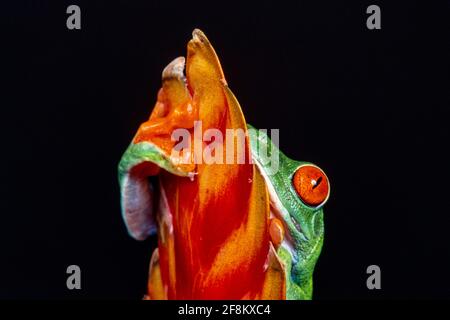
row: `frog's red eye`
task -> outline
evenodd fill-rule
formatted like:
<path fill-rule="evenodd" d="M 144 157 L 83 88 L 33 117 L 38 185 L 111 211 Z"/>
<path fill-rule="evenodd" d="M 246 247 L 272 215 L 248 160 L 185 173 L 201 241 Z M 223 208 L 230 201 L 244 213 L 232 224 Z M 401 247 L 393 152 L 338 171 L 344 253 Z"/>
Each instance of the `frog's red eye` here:
<path fill-rule="evenodd" d="M 312 165 L 306 165 L 298 168 L 293 177 L 293 185 L 297 193 L 303 202 L 311 206 L 317 206 L 323 203 L 327 198 L 329 194 L 329 183 L 327 178 L 323 171 L 317 167 Z"/>

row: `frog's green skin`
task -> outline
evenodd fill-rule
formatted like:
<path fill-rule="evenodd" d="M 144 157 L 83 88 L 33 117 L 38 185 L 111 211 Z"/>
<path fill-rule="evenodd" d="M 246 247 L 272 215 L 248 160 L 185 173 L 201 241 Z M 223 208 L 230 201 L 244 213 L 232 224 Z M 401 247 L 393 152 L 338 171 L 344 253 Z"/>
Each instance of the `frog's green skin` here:
<path fill-rule="evenodd" d="M 188 177 L 192 178 L 193 174 L 184 172 L 180 170 L 171 162 L 169 157 L 160 149 L 152 143 L 146 141 L 135 144 L 131 142 L 121 159 L 118 168 L 118 173 L 121 198 L 121 212 L 130 236 L 137 240 L 144 240 L 150 235 L 156 234 L 156 223 L 154 217 L 152 205 L 153 190 L 146 177 L 131 174 L 131 169 L 145 162 L 151 163 L 175 175 Z"/>
<path fill-rule="evenodd" d="M 286 235 L 282 245 L 278 248 L 277 253 L 285 268 L 286 280 L 286 299 L 297 300 L 312 299 L 312 279 L 314 268 L 321 251 L 324 237 L 324 227 L 322 207 L 326 200 L 319 206 L 314 208 L 303 203 L 297 194 L 292 183 L 293 176 L 297 169 L 304 165 L 314 165 L 310 163 L 293 160 L 284 155 L 271 141 L 263 131 L 257 131 L 249 125 L 249 130 L 258 134 L 249 134 L 253 159 L 266 181 L 269 191 L 272 213 L 284 223 Z M 275 151 L 279 151 L 279 166 L 278 171 L 272 173 L 269 163 L 264 165 L 264 155 L 268 156 Z M 260 146 L 267 147 L 267 151 Z"/>

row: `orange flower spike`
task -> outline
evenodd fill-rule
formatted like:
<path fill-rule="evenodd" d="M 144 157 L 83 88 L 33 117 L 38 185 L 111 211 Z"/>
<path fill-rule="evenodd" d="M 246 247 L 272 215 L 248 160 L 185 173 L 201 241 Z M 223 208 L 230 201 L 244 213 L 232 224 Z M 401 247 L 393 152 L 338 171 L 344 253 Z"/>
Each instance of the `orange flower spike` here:
<path fill-rule="evenodd" d="M 174 217 L 174 227 L 176 271 L 176 298 L 241 298 L 250 291 L 258 291 L 262 284 L 264 263 L 268 254 L 267 219 L 269 207 L 267 193 L 264 183 L 252 184 L 256 168 L 247 162 L 246 164 L 210 164 L 202 163 L 197 165 L 197 175 L 193 181 L 168 174 L 162 174 L 162 183 L 168 194 L 175 195 L 167 199 Z M 208 40 L 200 31 L 196 30 L 188 46 L 188 56 L 186 68 L 188 87 L 193 97 L 193 106 L 198 112 L 204 131 L 211 128 L 219 129 L 226 138 L 225 129 L 239 129 L 246 130 L 246 123 L 238 103 L 226 85 L 220 64 L 215 53 Z M 249 143 L 245 140 L 245 150 L 239 150 L 249 156 Z M 241 251 L 242 245 L 252 248 L 251 252 Z M 254 203 L 262 203 L 256 208 Z M 254 197 L 261 201 L 253 201 Z M 239 151 L 235 148 L 235 155 Z"/>
<path fill-rule="evenodd" d="M 123 213 L 131 234 L 140 239 L 154 229 L 140 228 L 140 221 L 146 222 L 150 215 L 155 215 L 158 233 L 158 250 L 152 259 L 147 297 L 153 299 L 241 299 L 246 298 L 281 299 L 285 297 L 285 281 L 283 267 L 271 245 L 269 233 L 269 197 L 265 181 L 254 164 L 250 163 L 251 152 L 248 137 L 240 144 L 238 137 L 227 136 L 227 129 L 247 131 L 247 126 L 238 101 L 228 87 L 218 58 L 208 39 L 200 30 L 194 30 L 192 39 L 189 43 L 186 65 L 186 80 L 183 74 L 184 58 L 176 58 L 163 72 L 163 85 L 159 92 L 156 104 L 149 120 L 142 124 L 120 165 L 119 175 L 122 193 Z M 158 196 L 159 203 L 156 214 L 151 210 L 153 197 L 148 198 L 142 203 L 133 201 L 133 196 L 142 194 L 145 177 L 128 175 L 137 164 L 146 170 L 138 171 L 159 174 Z M 208 129 L 216 129 L 222 133 L 223 141 L 213 141 L 222 144 L 224 162 L 227 158 L 227 151 L 233 151 L 233 163 L 205 163 L 202 153 L 211 143 L 203 140 Z M 170 139 L 173 131 L 180 128 L 189 130 L 191 159 L 199 161 L 181 165 L 171 152 L 177 142 Z M 228 150 L 227 145 L 229 139 L 234 139 L 234 150 Z M 238 156 L 243 156 L 245 163 L 237 163 Z M 195 121 L 202 125 L 198 128 L 193 126 Z M 165 170 L 156 171 L 155 166 Z"/>

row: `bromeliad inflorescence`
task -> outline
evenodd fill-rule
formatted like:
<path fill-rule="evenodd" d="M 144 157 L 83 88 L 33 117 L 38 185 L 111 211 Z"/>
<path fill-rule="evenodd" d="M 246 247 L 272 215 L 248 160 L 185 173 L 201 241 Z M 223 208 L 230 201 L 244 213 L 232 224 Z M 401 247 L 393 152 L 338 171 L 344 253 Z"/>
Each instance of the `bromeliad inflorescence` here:
<path fill-rule="evenodd" d="M 251 135 L 239 104 L 227 84 L 218 57 L 206 36 L 199 30 L 194 30 L 193 37 L 188 44 L 187 60 L 181 57 L 174 60 L 163 70 L 162 87 L 158 93 L 157 101 L 149 119 L 141 125 L 119 164 L 119 179 L 121 194 L 122 213 L 130 235 L 140 241 L 156 232 L 159 243 L 151 258 L 147 293 L 145 297 L 149 299 L 310 299 L 312 295 L 312 274 L 323 244 L 323 205 L 328 199 L 330 190 L 328 179 L 322 170 L 313 164 L 291 160 L 281 153 L 264 132 Z M 218 153 L 229 161 L 198 161 L 207 154 L 217 159 Z M 277 161 L 277 171 L 265 160 L 275 153 Z M 150 183 L 148 176 L 158 176 L 157 183 Z M 183 136 L 184 142 L 181 149 L 179 139 Z M 231 131 L 245 134 L 226 134 Z M 260 150 L 268 150 L 269 154 L 263 154 Z"/>

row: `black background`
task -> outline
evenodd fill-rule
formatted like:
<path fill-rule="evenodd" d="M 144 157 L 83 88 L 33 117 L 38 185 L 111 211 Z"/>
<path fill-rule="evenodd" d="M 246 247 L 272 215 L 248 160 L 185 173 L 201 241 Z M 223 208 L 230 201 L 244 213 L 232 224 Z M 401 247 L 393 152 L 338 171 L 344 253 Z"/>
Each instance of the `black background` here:
<path fill-rule="evenodd" d="M 280 148 L 291 158 L 314 162 L 324 169 L 331 181 L 331 197 L 325 208 L 326 240 L 314 276 L 315 299 L 378 298 L 450 298 L 450 256 L 448 195 L 449 165 L 449 36 L 450 2 L 433 3 L 409 1 L 363 2 L 335 1 L 260 1 L 253 3 L 210 2 L 96 1 L 69 1 L 13 1 L 1 3 L 1 74 L 5 81 L 0 99 L 2 150 L 0 248 L 0 298 L 141 298 L 145 290 L 148 264 L 155 239 L 137 242 L 128 237 L 120 215 L 117 163 L 139 125 L 148 118 L 155 100 L 162 68 L 175 57 L 186 54 L 186 45 L 194 28 L 201 28 L 212 42 L 221 60 L 228 82 L 241 104 L 248 122 L 259 128 L 280 128 Z M 66 290 L 66 267 L 73 263 L 82 268 L 82 290 Z M 380 265 L 382 273 L 382 289 L 371 291 L 366 288 L 366 267 L 372 264 Z M 382 30 L 368 30 L 366 9 L 371 3 L 381 6 Z M 80 5 L 82 30 L 68 30 L 66 9 L 69 4 Z"/>

